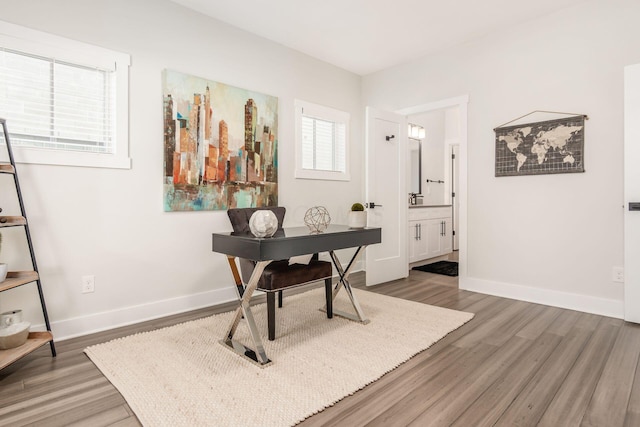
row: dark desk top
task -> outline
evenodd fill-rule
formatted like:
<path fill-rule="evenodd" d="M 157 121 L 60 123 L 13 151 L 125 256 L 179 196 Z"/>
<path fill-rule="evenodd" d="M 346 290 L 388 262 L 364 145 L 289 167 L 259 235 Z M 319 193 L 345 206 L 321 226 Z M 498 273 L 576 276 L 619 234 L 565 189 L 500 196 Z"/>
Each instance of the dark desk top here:
<path fill-rule="evenodd" d="M 322 233 L 311 233 L 307 227 L 296 227 L 279 229 L 271 238 L 258 238 L 249 233 L 213 233 L 213 251 L 229 255 L 258 261 L 265 260 L 275 260 L 286 259 L 293 256 L 341 249 L 379 243 L 381 242 L 381 228 L 366 228 L 360 229 L 350 228 L 345 225 L 331 225 Z"/>

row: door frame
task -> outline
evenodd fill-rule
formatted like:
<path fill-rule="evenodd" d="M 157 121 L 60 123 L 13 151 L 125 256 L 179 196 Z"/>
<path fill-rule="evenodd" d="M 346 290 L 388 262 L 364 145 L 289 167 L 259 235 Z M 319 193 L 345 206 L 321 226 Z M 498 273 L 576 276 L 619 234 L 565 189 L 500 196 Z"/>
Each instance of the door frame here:
<path fill-rule="evenodd" d="M 456 206 L 456 200 L 458 200 L 459 190 L 455 191 L 458 184 L 459 177 L 458 174 L 459 167 L 458 163 L 460 159 L 460 149 L 458 139 L 454 141 L 451 140 L 445 141 L 445 177 L 450 177 L 451 179 L 450 183 L 446 183 L 445 190 L 447 193 L 452 206 L 452 231 L 456 233 L 452 237 L 452 247 L 454 251 L 459 249 L 459 239 L 456 241 L 459 236 L 457 229 L 458 229 L 459 218 L 457 218 L 459 207 Z M 456 160 L 454 157 L 456 146 L 458 151 Z M 456 193 L 455 199 L 452 194 Z"/>
<path fill-rule="evenodd" d="M 468 108 L 469 96 L 468 94 L 396 110 L 395 113 L 406 116 L 455 107 L 459 109 L 460 124 L 459 147 L 458 179 L 459 203 L 459 222 L 457 231 L 459 234 L 459 268 L 458 285 L 460 289 L 466 289 L 467 273 L 467 164 L 467 147 L 468 139 L 467 134 Z M 408 204 L 405 208 L 408 212 Z"/>

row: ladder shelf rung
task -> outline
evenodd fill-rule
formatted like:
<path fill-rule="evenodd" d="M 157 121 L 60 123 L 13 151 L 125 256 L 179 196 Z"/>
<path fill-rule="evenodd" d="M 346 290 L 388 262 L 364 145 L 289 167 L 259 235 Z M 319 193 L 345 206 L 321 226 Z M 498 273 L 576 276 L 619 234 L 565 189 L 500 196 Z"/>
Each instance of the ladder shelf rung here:
<path fill-rule="evenodd" d="M 0 216 L 0 227 L 7 227 L 22 226 L 27 224 L 26 218 L 21 216 Z"/>
<path fill-rule="evenodd" d="M 47 331 L 43 332 L 30 332 L 26 343 L 18 347 L 4 350 L 0 350 L 0 370 L 19 359 L 36 350 L 42 346 L 52 341 L 53 339 L 51 332 Z"/>
<path fill-rule="evenodd" d="M 0 174 L 15 174 L 15 170 L 14 166 L 9 163 L 0 163 Z"/>
<path fill-rule="evenodd" d="M 40 275 L 35 271 L 9 271 L 5 280 L 0 283 L 0 292 L 27 284 L 38 280 Z"/>

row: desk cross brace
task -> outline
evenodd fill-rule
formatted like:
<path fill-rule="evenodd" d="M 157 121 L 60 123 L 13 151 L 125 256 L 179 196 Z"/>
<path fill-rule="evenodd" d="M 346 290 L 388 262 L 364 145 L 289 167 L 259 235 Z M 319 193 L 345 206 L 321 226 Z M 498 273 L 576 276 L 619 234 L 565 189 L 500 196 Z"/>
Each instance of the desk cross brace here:
<path fill-rule="evenodd" d="M 339 280 L 333 291 L 332 297 L 332 301 L 334 301 L 340 289 L 344 287 L 347 294 L 356 313 L 356 315 L 333 309 L 333 314 L 355 321 L 365 324 L 369 324 L 369 320 L 366 317 L 354 295 L 350 284 L 348 278 L 358 256 L 365 249 L 367 245 L 363 245 L 358 248 L 348 264 L 345 271 L 334 251 L 329 251 L 329 254 L 339 275 Z M 326 311 L 326 304 L 323 310 Z"/>

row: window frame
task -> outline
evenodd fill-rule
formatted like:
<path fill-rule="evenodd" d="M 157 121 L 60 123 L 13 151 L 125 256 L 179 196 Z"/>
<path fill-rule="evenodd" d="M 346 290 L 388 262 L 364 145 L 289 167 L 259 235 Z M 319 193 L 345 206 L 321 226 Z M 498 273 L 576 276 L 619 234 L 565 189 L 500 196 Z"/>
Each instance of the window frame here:
<path fill-rule="evenodd" d="M 350 113 L 332 108 L 296 99 L 294 103 L 295 111 L 295 171 L 294 176 L 298 179 L 326 180 L 339 181 L 350 181 L 350 151 L 349 147 L 350 133 Z M 345 168 L 344 172 L 313 169 L 305 169 L 302 167 L 303 161 L 302 120 L 303 116 L 310 117 L 336 123 L 342 123 L 345 127 L 345 133 L 344 156 Z"/>
<path fill-rule="evenodd" d="M 73 64 L 104 69 L 115 73 L 115 101 L 113 153 L 96 153 L 66 150 L 16 146 L 12 147 L 15 161 L 19 163 L 57 165 L 108 168 L 131 169 L 131 160 L 129 156 L 129 129 L 128 125 L 129 109 L 129 77 L 130 55 L 9 23 L 0 20 L 0 47 L 62 61 Z M 9 133 L 11 131 L 11 122 L 7 121 Z"/>

